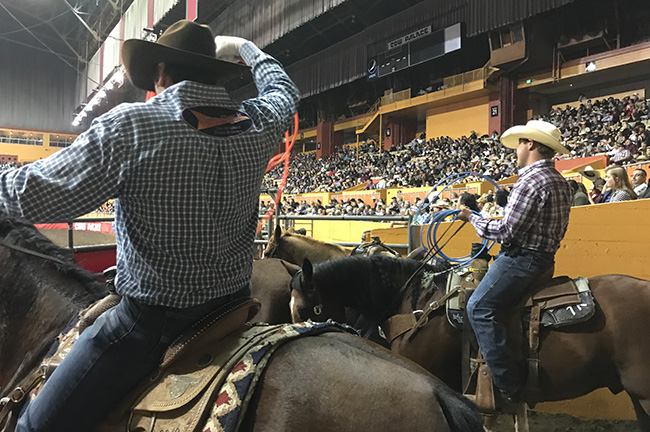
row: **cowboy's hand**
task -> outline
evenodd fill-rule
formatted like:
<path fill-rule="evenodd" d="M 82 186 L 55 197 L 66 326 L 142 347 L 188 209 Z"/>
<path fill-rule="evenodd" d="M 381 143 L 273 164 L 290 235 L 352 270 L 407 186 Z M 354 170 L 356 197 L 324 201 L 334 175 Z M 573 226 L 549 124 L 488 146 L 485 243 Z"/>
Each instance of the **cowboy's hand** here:
<path fill-rule="evenodd" d="M 240 54 L 240 47 L 249 41 L 241 37 L 228 36 L 215 36 L 216 54 L 217 59 L 235 63 L 242 62 Z"/>
<path fill-rule="evenodd" d="M 469 222 L 472 212 L 467 206 L 461 205 L 460 208 L 461 211 L 457 214 L 457 219 L 459 219 L 466 222 Z"/>

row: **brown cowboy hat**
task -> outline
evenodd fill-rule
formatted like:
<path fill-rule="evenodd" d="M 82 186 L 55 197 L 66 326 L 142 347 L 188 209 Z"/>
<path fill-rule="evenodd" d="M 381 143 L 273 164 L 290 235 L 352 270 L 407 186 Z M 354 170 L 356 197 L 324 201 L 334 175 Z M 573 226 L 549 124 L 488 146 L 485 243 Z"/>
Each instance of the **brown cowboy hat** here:
<path fill-rule="evenodd" d="M 157 69 L 157 65 L 162 62 L 186 65 L 215 73 L 215 79 L 249 68 L 244 65 L 217 59 L 215 53 L 216 49 L 213 35 L 209 27 L 187 20 L 180 20 L 170 26 L 158 39 L 155 43 L 138 39 L 130 39 L 125 41 L 122 47 L 122 59 L 128 77 L 135 86 L 145 90 L 154 91 L 154 75 Z"/>

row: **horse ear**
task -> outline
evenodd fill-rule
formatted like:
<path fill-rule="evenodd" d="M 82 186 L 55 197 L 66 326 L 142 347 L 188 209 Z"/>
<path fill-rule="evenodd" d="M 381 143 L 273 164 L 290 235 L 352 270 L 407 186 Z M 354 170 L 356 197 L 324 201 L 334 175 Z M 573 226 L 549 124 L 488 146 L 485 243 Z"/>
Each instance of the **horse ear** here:
<path fill-rule="evenodd" d="M 276 241 L 280 241 L 280 240 L 282 236 L 282 229 L 280 225 L 277 225 L 274 232 L 274 237 Z"/>
<path fill-rule="evenodd" d="M 313 266 L 309 259 L 305 258 L 303 262 L 302 271 L 303 269 L 303 273 L 304 279 L 308 281 L 312 279 L 313 275 Z"/>

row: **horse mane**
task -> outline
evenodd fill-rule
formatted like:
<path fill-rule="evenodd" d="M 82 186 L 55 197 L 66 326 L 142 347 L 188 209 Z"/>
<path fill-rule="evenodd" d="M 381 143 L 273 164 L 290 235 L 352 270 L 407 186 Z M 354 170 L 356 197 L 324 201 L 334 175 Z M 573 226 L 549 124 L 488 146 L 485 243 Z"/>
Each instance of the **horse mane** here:
<path fill-rule="evenodd" d="M 95 275 L 83 268 L 74 261 L 72 251 L 58 246 L 45 236 L 31 223 L 23 219 L 10 217 L 4 214 L 0 214 L 0 237 L 4 238 L 6 242 L 17 245 L 54 258 L 60 261 L 60 263 L 48 262 L 56 267 L 57 270 L 65 275 L 70 277 L 79 282 L 83 285 L 87 292 L 95 297 L 100 298 L 105 295 L 105 287 L 103 283 L 98 282 Z M 73 298 L 77 295 L 70 293 Z"/>
<path fill-rule="evenodd" d="M 407 279 L 423 264 L 419 261 L 378 255 L 371 256 L 356 256 L 334 259 L 317 264 L 314 269 L 314 276 L 321 280 L 327 280 L 328 286 L 335 290 L 341 298 L 345 297 L 346 305 L 362 313 L 372 319 L 379 320 L 385 319 L 385 314 L 392 314 L 401 303 L 396 298 Z M 415 291 L 419 294 L 422 272 L 419 272 L 410 283 L 411 289 L 406 291 L 403 296 L 411 295 Z M 425 264 L 423 269 L 432 272 L 438 272 L 449 268 L 448 264 L 443 263 L 436 265 Z"/>

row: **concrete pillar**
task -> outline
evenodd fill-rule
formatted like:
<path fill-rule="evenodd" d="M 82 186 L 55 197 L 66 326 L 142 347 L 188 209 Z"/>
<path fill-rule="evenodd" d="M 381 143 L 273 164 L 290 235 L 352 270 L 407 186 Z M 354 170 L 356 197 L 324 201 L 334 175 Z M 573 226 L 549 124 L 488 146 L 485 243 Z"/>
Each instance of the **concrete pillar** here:
<path fill-rule="evenodd" d="M 317 125 L 317 129 L 316 140 L 317 144 L 316 157 L 319 158 L 333 154 L 332 153 L 333 148 L 334 128 L 334 124 L 331 122 L 322 122 Z"/>
<path fill-rule="evenodd" d="M 515 81 L 505 77 L 501 77 L 499 84 L 499 89 L 491 93 L 489 97 L 489 132 L 490 136 L 494 130 L 501 133 L 514 125 L 526 123 L 528 115 L 529 101 L 528 89 L 517 89 Z"/>
<path fill-rule="evenodd" d="M 383 123 L 383 150 L 389 150 L 394 145 L 402 144 L 405 145 L 412 141 L 415 137 L 417 124 L 415 119 L 396 117 L 387 117 Z"/>
<path fill-rule="evenodd" d="M 499 134 L 503 132 L 501 129 L 502 108 L 501 97 L 501 91 L 495 91 L 489 94 L 489 114 L 488 129 L 487 133 L 491 136 L 492 132 L 496 130 Z"/>

